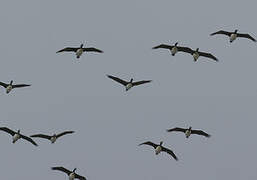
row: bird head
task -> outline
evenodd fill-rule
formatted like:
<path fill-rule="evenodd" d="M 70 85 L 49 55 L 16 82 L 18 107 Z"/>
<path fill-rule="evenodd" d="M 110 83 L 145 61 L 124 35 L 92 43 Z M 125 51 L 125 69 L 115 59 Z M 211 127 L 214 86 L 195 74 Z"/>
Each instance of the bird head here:
<path fill-rule="evenodd" d="M 133 81 L 133 78 L 131 78 L 130 83 L 134 82 Z"/>
<path fill-rule="evenodd" d="M 10 85 L 12 85 L 13 81 L 12 79 L 10 82 Z"/>
<path fill-rule="evenodd" d="M 160 147 L 163 143 L 163 142 L 162 140 L 160 143 Z"/>
<path fill-rule="evenodd" d="M 196 51 L 197 53 L 199 50 L 199 48 L 197 48 Z"/>
<path fill-rule="evenodd" d="M 189 129 L 190 130 L 193 128 L 190 126 Z"/>
<path fill-rule="evenodd" d="M 75 174 L 76 169 L 75 167 L 72 172 L 74 172 Z"/>
<path fill-rule="evenodd" d="M 82 48 L 84 44 L 82 43 L 80 46 L 80 48 Z"/>
<path fill-rule="evenodd" d="M 236 34 L 238 31 L 238 29 L 236 29 L 235 32 Z"/>
<path fill-rule="evenodd" d="M 178 44 L 178 42 L 176 42 L 175 45 L 176 47 Z"/>
<path fill-rule="evenodd" d="M 19 134 L 20 134 L 20 129 L 16 132 Z"/>

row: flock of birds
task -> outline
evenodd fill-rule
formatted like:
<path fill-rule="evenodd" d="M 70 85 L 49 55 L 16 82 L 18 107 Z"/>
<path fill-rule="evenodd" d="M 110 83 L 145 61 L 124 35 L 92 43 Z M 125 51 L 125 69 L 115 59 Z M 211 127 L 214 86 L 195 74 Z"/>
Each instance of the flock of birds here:
<path fill-rule="evenodd" d="M 12 143 L 14 143 L 20 139 L 23 139 L 31 143 L 36 146 L 38 146 L 36 142 L 31 138 L 39 138 L 48 139 L 51 143 L 55 143 L 57 139 L 65 135 L 74 133 L 74 131 L 65 131 L 61 133 L 52 135 L 38 134 L 31 135 L 30 137 L 20 133 L 20 130 L 16 131 L 10 129 L 6 127 L 0 127 L 0 131 L 4 131 L 12 136 Z M 195 51 L 188 47 L 178 46 L 178 43 L 175 43 L 175 45 L 171 45 L 163 44 L 153 47 L 153 49 L 157 49 L 161 48 L 170 50 L 173 57 L 177 52 L 183 52 L 191 54 L 195 62 L 201 56 L 211 59 L 215 61 L 219 61 L 216 57 L 210 53 L 201 52 L 198 47 Z M 99 49 L 93 47 L 89 47 L 85 48 L 82 43 L 79 47 L 67 47 L 56 52 L 58 53 L 63 52 L 75 52 L 76 58 L 80 58 L 84 52 L 92 52 L 103 53 L 103 51 Z M 247 38 L 255 42 L 257 41 L 251 35 L 247 34 L 238 33 L 238 30 L 231 32 L 221 30 L 210 34 L 211 36 L 221 34 L 228 36 L 231 43 L 239 37 L 243 38 Z M 165 152 L 172 156 L 175 160 L 179 160 L 178 159 L 174 152 L 170 149 L 163 146 L 163 140 L 158 144 L 154 143 L 150 141 L 146 141 L 138 145 L 147 145 L 152 146 L 155 150 L 155 154 L 157 155 L 162 152 Z M 151 82 L 151 80 L 134 81 L 131 78 L 130 81 L 126 81 L 119 78 L 111 75 L 107 75 L 107 77 L 123 85 L 127 91 L 133 87 L 136 86 Z M 192 127 L 187 128 L 183 128 L 175 127 L 166 131 L 169 132 L 183 132 L 187 139 L 192 134 L 200 135 L 206 137 L 210 137 L 209 134 L 201 130 L 193 130 Z M 60 166 L 61 167 L 52 167 L 52 170 L 56 170 L 61 171 L 65 173 L 69 176 L 69 180 L 79 179 L 82 180 L 87 180 L 84 176 L 79 175 L 75 172 L 76 168 L 71 171 L 65 168 Z M 0 82 L 0 86 L 3 86 L 6 90 L 7 95 L 12 89 L 30 86 L 29 84 L 13 84 L 13 81 L 8 84 Z"/>

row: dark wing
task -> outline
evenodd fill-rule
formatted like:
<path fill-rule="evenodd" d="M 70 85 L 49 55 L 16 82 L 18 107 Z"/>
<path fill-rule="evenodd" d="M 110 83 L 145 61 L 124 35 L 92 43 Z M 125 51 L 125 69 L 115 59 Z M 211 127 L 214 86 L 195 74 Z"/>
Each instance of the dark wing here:
<path fill-rule="evenodd" d="M 50 169 L 55 170 L 61 171 L 67 174 L 68 175 L 70 175 L 71 171 L 70 171 L 63 167 L 53 167 Z"/>
<path fill-rule="evenodd" d="M 36 135 L 32 135 L 29 137 L 33 137 L 44 138 L 50 140 L 51 138 L 52 137 L 47 135 L 41 134 L 34 134 Z"/>
<path fill-rule="evenodd" d="M 83 176 L 81 176 L 77 174 L 75 174 L 75 178 L 82 180 L 86 180 L 87 179 Z"/>
<path fill-rule="evenodd" d="M 156 46 L 151 49 L 160 49 L 158 48 L 170 49 L 170 50 L 175 46 L 165 45 L 167 44 L 163 44 Z"/>
<path fill-rule="evenodd" d="M 128 82 L 121 79 L 120 78 L 109 75 L 106 76 L 108 77 L 119 83 L 123 84 L 125 87 L 128 83 Z"/>
<path fill-rule="evenodd" d="M 191 134 L 195 134 L 202 135 L 206 137 L 210 137 L 210 135 L 201 130 L 193 130 L 192 129 Z"/>
<path fill-rule="evenodd" d="M 256 39 L 255 39 L 251 36 L 248 34 L 242 34 L 240 33 L 236 35 L 239 37 L 248 38 L 249 39 L 255 42 L 256 42 Z"/>
<path fill-rule="evenodd" d="M 217 34 L 221 34 L 229 36 L 233 33 L 231 32 L 229 32 L 221 30 L 210 34 L 212 36 Z"/>
<path fill-rule="evenodd" d="M 57 134 L 57 138 L 58 138 L 64 135 L 74 133 L 74 131 L 66 131 L 64 132 L 63 132 L 59 134 Z"/>
<path fill-rule="evenodd" d="M 149 145 L 155 148 L 155 150 L 158 145 L 153 143 L 149 141 L 139 144 L 139 146 L 144 145 Z"/>
<path fill-rule="evenodd" d="M 187 129 L 181 128 L 175 127 L 177 128 L 168 129 L 167 132 L 177 131 L 185 133 Z"/>
<path fill-rule="evenodd" d="M 147 83 L 151 82 L 153 80 L 145 80 L 141 81 L 133 82 L 132 85 L 135 86 Z"/>
<path fill-rule="evenodd" d="M 83 51 L 92 52 L 104 53 L 103 52 L 102 50 L 91 47 L 87 48 L 83 48 Z"/>
<path fill-rule="evenodd" d="M 200 57 L 201 56 L 202 56 L 213 59 L 213 60 L 218 61 L 218 59 L 216 57 L 209 53 L 202 52 L 198 52 Z"/>
<path fill-rule="evenodd" d="M 20 137 L 32 143 L 33 145 L 38 146 L 35 141 L 31 140 L 33 139 L 24 135 L 20 135 Z"/>
<path fill-rule="evenodd" d="M 164 147 L 162 147 L 162 151 L 163 151 L 169 154 L 176 160 L 178 160 L 178 159 L 174 153 L 173 154 L 173 150 L 172 152 L 171 150 Z"/>
<path fill-rule="evenodd" d="M 194 50 L 190 49 L 192 48 L 178 46 L 177 48 L 179 52 L 180 51 L 192 54 L 193 52 L 194 54 Z"/>
<path fill-rule="evenodd" d="M 6 127 L 0 127 L 0 130 L 4 131 L 12 135 L 13 136 L 14 136 L 16 132 Z"/>
<path fill-rule="evenodd" d="M 0 85 L 6 88 L 6 87 L 9 85 L 2 82 L 0 82 Z"/>
<path fill-rule="evenodd" d="M 30 86 L 32 85 L 24 84 L 15 84 L 17 85 L 12 85 L 12 88 L 17 88 Z"/>
<path fill-rule="evenodd" d="M 71 51 L 76 52 L 79 48 L 66 47 L 66 48 L 60 50 L 55 53 L 64 52 L 70 52 Z"/>

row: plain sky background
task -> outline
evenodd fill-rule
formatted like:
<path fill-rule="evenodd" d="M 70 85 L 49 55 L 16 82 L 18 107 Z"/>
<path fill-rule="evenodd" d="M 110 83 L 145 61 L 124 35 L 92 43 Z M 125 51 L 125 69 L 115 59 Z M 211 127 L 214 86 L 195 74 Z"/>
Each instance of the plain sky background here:
<path fill-rule="evenodd" d="M 1 52 L 0 81 L 33 84 L 27 88 L 15 89 L 9 94 L 5 94 L 5 89 L 1 87 L 0 109 L 1 115 L 0 125 L 16 130 L 21 129 L 22 134 L 31 135 L 37 133 L 53 134 L 68 130 L 75 130 L 74 134 L 60 138 L 54 145 L 43 139 L 35 139 L 39 146 L 35 147 L 26 141 L 20 140 L 15 144 L 11 144 L 11 136 L 0 131 L 1 152 L 0 159 L 1 179 L 11 180 L 24 179 L 30 180 L 35 179 L 40 180 L 53 179 L 58 180 L 69 179 L 64 173 L 49 170 L 53 166 L 63 166 L 69 169 L 77 168 L 77 173 L 85 176 L 90 180 L 145 180 L 168 179 L 182 180 L 186 179 L 211 180 L 223 179 L 244 180 L 257 178 L 256 164 L 257 160 L 256 121 L 257 94 L 256 71 L 257 44 L 247 39 L 238 39 L 231 44 L 226 36 L 218 35 L 210 38 L 209 34 L 221 29 L 232 31 L 237 29 L 241 32 L 250 34 L 257 38 L 256 11 L 256 1 L 250 0 L 239 1 L 229 0 L 196 0 L 192 1 L 182 0 L 178 1 L 164 0 L 105 0 L 43 0 L 2 0 L 0 8 L 0 48 Z M 166 50 L 152 50 L 151 48 L 162 43 L 173 44 L 178 41 L 182 45 L 212 53 L 221 61 L 217 62 L 201 57 L 196 63 L 189 54 L 179 53 L 174 57 Z M 75 47 L 85 42 L 85 46 L 91 46 L 104 50 L 103 54 L 91 53 L 83 54 L 78 61 L 73 53 L 64 53 L 56 54 L 56 51 L 68 46 Z M 172 149 L 179 158 L 177 162 L 165 153 L 156 156 L 152 148 L 147 146 L 137 147 L 138 144 L 148 140 L 158 143 L 163 139 L 164 145 Z M 133 88 L 127 92 L 121 85 L 107 78 L 106 73 L 128 80 L 133 77 L 135 80 L 152 79 L 152 83 Z M 191 126 L 196 129 L 201 129 L 211 134 L 211 139 L 192 135 L 188 140 L 183 133 L 168 133 L 164 130 L 177 126 L 182 127 Z"/>

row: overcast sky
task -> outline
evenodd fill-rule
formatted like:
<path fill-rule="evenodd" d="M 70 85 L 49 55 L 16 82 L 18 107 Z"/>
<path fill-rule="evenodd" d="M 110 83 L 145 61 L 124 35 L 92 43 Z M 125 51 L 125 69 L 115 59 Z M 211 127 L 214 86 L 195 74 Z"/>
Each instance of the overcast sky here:
<path fill-rule="evenodd" d="M 58 139 L 55 145 L 44 139 L 35 139 L 39 146 L 35 147 L 26 141 L 20 140 L 12 145 L 10 135 L 0 131 L 1 153 L 0 160 L 1 179 L 12 180 L 24 179 L 29 180 L 35 179 L 40 180 L 53 179 L 58 180 L 69 179 L 64 173 L 52 171 L 51 166 L 63 166 L 69 169 L 77 168 L 77 173 L 85 176 L 90 180 L 142 180 L 171 179 L 182 180 L 186 179 L 211 180 L 223 179 L 244 180 L 257 178 L 256 164 L 257 156 L 256 125 L 257 89 L 256 76 L 257 58 L 256 43 L 246 39 L 236 39 L 231 45 L 227 37 L 220 35 L 209 37 L 210 33 L 223 29 L 229 31 L 237 30 L 257 37 L 256 12 L 257 2 L 250 0 L 239 1 L 227 0 L 196 0 L 192 1 L 182 0 L 178 1 L 164 0 L 107 0 L 72 0 L 26 0 L 20 1 L 2 0 L 0 8 L 1 31 L 0 36 L 1 63 L 0 70 L 0 81 L 8 83 L 11 79 L 16 83 L 29 83 L 31 87 L 16 89 L 6 95 L 4 87 L 0 89 L 0 103 L 1 115 L 0 126 L 6 126 L 14 130 L 21 129 L 21 133 L 28 135 L 39 133 L 51 134 L 74 129 L 74 134 Z M 166 50 L 152 50 L 151 48 L 162 43 L 174 44 L 174 43 L 212 53 L 221 61 L 217 62 L 201 57 L 196 63 L 189 54 L 179 53 L 174 57 Z M 103 50 L 103 54 L 91 53 L 83 54 L 78 61 L 73 53 L 55 53 L 66 46 L 76 47 L 82 43 Z M 164 130 L 177 126 L 201 129 L 213 135 L 210 139 L 199 136 L 191 136 L 187 140 L 183 133 L 168 133 Z M 151 147 L 136 145 L 148 140 L 158 143 L 164 140 L 164 146 L 172 149 L 179 159 L 177 162 L 164 152 L 157 156 Z M 107 78 L 106 74 L 114 75 L 126 80 L 152 80 L 154 82 L 133 88 L 127 92 L 123 86 Z"/>

